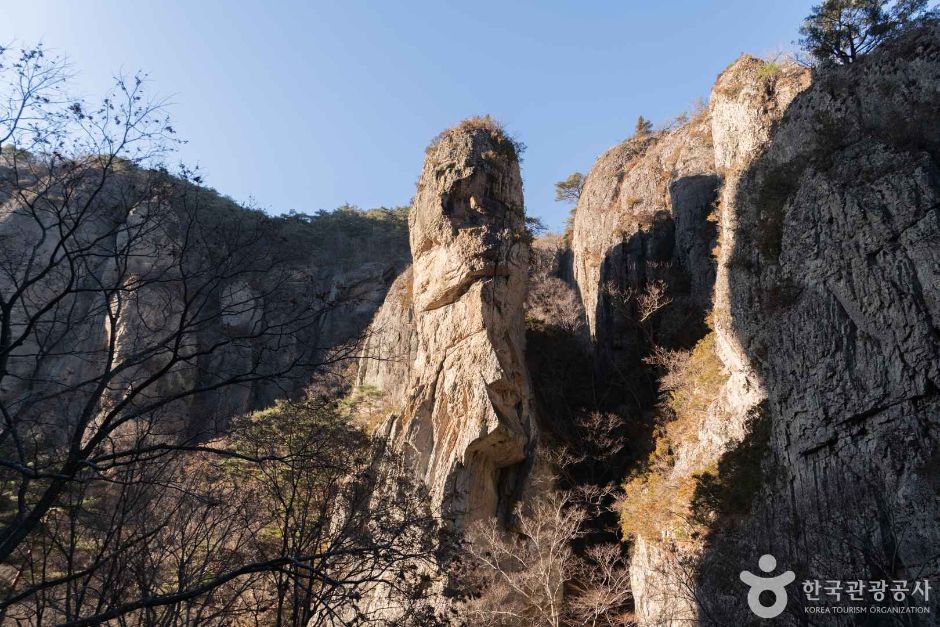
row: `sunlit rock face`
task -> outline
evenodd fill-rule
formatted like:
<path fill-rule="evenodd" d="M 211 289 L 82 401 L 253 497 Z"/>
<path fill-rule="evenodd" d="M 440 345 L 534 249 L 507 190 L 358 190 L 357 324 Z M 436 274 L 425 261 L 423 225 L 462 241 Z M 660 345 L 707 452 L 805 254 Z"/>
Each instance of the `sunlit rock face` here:
<path fill-rule="evenodd" d="M 603 350 L 611 340 L 611 307 L 605 293 L 606 286 L 644 283 L 651 265 L 665 264 L 685 253 L 681 261 L 693 274 L 698 285 L 710 284 L 711 267 L 695 259 L 689 228 L 696 222 L 695 216 L 712 204 L 717 186 L 710 125 L 703 111 L 687 122 L 670 130 L 633 137 L 610 149 L 599 157 L 587 176 L 575 213 L 571 241 L 574 278 L 583 302 L 590 332 Z M 698 297 L 706 299 L 710 296 L 707 289 Z"/>
<path fill-rule="evenodd" d="M 525 231 L 521 177 L 515 145 L 489 120 L 470 120 L 441 134 L 428 149 L 410 216 L 410 240 L 414 266 L 401 278 L 374 320 L 366 359 L 360 363 L 359 383 L 380 388 L 396 409 L 384 428 L 390 430 L 429 487 L 434 505 L 447 518 L 460 525 L 478 518 L 493 516 L 512 501 L 522 476 L 521 468 L 534 441 L 530 393 L 524 358 L 524 311 L 529 246 Z M 374 358 L 388 352 L 381 347 L 396 347 L 396 365 L 374 365 Z"/>
<path fill-rule="evenodd" d="M 709 126 L 709 145 L 717 186 L 712 219 L 717 223 L 717 238 L 710 244 L 714 267 L 707 295 L 699 294 L 714 335 L 709 350 L 714 352 L 713 365 L 722 383 L 715 387 L 707 407 L 696 419 L 695 427 L 685 438 L 673 443 L 673 464 L 666 479 L 675 486 L 695 484 L 698 473 L 713 472 L 733 452 L 754 445 L 751 441 L 759 438 L 754 429 L 756 414 L 765 409 L 766 389 L 731 324 L 733 319 L 729 301 L 729 255 L 735 244 L 737 220 L 734 193 L 740 180 L 766 148 L 791 101 L 809 85 L 810 72 L 793 64 L 771 64 L 746 54 L 722 72 L 712 90 L 707 111 L 702 112 L 702 123 Z M 637 537 L 631 559 L 631 577 L 638 619 L 642 625 L 678 625 L 692 622 L 708 624 L 718 604 L 741 609 L 734 603 L 729 603 L 704 583 L 706 577 L 733 586 L 738 574 L 725 571 L 729 563 L 722 563 L 722 571 L 717 573 L 703 537 L 677 539 L 672 528 L 650 538 Z M 691 232 L 686 248 L 693 251 L 702 245 L 699 233 Z M 724 521 L 713 521 L 715 535 Z M 699 267 L 705 256 L 697 255 Z"/>
<path fill-rule="evenodd" d="M 642 625 L 749 623 L 753 619 L 737 576 L 768 552 L 799 579 L 916 579 L 940 574 L 937 487 L 940 369 L 940 274 L 940 133 L 936 102 L 940 92 L 940 32 L 927 26 L 847 67 L 809 69 L 743 56 L 719 76 L 705 111 L 677 129 L 623 143 L 602 156 L 587 177 L 573 232 L 574 270 L 599 352 L 610 347 L 605 330 L 605 282 L 644 284 L 642 271 L 662 248 L 655 214 L 667 210 L 675 223 L 672 255 L 658 260 L 683 263 L 691 276 L 704 271 L 698 234 L 680 228 L 683 204 L 696 204 L 694 188 L 683 189 L 682 167 L 696 166 L 684 174 L 716 177 L 713 287 L 701 301 L 707 310 L 721 381 L 693 429 L 671 445 L 669 470 L 663 479 L 671 486 L 697 486 L 699 473 L 710 472 L 724 492 L 712 494 L 723 506 L 693 538 L 664 529 L 634 542 L 631 569 L 637 617 Z M 805 601 L 795 589 L 779 624 L 801 624 Z M 679 165 L 651 173 L 650 164 L 668 165 L 662 151 L 680 136 L 687 139 L 669 150 Z M 707 142 L 689 140 L 694 125 L 707 126 Z M 727 476 L 759 478 L 746 491 Z M 750 456 L 750 466 L 740 466 L 743 450 Z M 831 624 L 850 624 L 852 619 L 834 617 Z"/>

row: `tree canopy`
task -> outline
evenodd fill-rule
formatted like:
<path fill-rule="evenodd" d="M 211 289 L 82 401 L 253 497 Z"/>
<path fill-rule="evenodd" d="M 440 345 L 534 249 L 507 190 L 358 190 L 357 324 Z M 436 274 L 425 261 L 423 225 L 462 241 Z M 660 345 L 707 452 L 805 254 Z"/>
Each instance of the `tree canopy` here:
<path fill-rule="evenodd" d="M 895 37 L 917 20 L 937 16 L 936 8 L 929 8 L 929 0 L 825 0 L 813 7 L 800 30 L 800 45 L 818 61 L 834 61 L 841 64 L 850 64 L 891 38 Z"/>
<path fill-rule="evenodd" d="M 565 179 L 554 184 L 555 188 L 555 200 L 559 202 L 576 203 L 580 196 L 583 186 L 585 178 L 581 172 L 574 172 Z"/>

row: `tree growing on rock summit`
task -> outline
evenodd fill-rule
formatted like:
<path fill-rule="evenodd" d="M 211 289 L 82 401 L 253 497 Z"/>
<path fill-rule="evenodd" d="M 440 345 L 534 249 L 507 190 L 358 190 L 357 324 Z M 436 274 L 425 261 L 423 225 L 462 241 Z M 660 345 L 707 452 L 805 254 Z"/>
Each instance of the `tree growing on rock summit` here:
<path fill-rule="evenodd" d="M 851 63 L 902 32 L 917 20 L 934 17 L 938 14 L 936 8 L 930 8 L 928 0 L 825 0 L 813 7 L 800 30 L 800 45 L 819 61 L 834 61 L 841 64 Z"/>
<path fill-rule="evenodd" d="M 580 172 L 574 172 L 565 179 L 554 184 L 555 190 L 555 202 L 576 203 L 580 196 L 584 183 L 585 176 Z"/>

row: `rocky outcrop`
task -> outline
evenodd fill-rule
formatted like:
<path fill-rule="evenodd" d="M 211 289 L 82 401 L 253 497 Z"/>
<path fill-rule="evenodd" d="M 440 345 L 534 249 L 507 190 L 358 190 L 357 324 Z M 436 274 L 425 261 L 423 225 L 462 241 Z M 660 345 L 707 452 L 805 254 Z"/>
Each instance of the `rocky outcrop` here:
<path fill-rule="evenodd" d="M 940 91 L 940 32 L 929 26 L 850 66 L 818 69 L 811 82 L 809 70 L 742 57 L 718 78 L 703 123 L 711 127 L 711 167 L 704 175 L 720 177 L 719 239 L 714 293 L 708 301 L 719 384 L 691 430 L 669 445 L 669 468 L 661 478 L 667 494 L 688 508 L 692 493 L 701 497 L 683 530 L 664 528 L 635 540 L 631 568 L 640 624 L 733 624 L 753 620 L 736 573 L 756 566 L 758 556 L 770 552 L 799 579 L 914 579 L 938 576 L 940 539 L 935 522 L 938 518 L 937 458 L 940 272 L 940 126 L 934 104 Z M 647 162 L 658 141 L 648 139 L 639 154 L 625 151 L 636 139 L 603 155 L 590 175 L 575 219 L 575 273 L 586 305 L 596 340 L 603 341 L 603 291 L 611 242 L 620 241 L 620 231 L 639 232 L 650 200 L 635 201 L 636 211 L 617 214 L 597 198 L 648 196 L 650 187 L 626 164 Z M 803 624 L 805 598 L 795 589 L 780 624 Z M 676 258 L 702 244 L 696 234 L 683 235 L 675 219 Z M 639 247 L 624 264 L 629 270 L 644 258 Z M 661 143 L 681 129 L 660 135 Z"/>
<path fill-rule="evenodd" d="M 728 241 L 725 205 L 729 188 L 768 143 L 789 102 L 809 83 L 809 72 L 793 65 L 770 63 L 745 55 L 719 76 L 707 107 L 677 127 L 631 139 L 603 154 L 589 173 L 576 212 L 572 240 L 575 278 L 583 300 L 598 355 L 626 348 L 622 327 L 642 314 L 639 296 L 655 282 L 661 282 L 671 303 L 655 340 L 669 347 L 690 349 L 698 364 L 683 375 L 702 379 L 686 383 L 685 392 L 697 395 L 694 414 L 676 417 L 683 425 L 666 430 L 668 442 L 657 447 L 669 453 L 653 462 L 661 502 L 649 505 L 663 510 L 688 508 L 697 474 L 714 469 L 725 454 L 749 437 L 754 409 L 764 396 L 749 360 L 723 326 L 721 289 L 728 281 L 722 269 L 722 252 Z M 634 539 L 631 575 L 638 619 L 645 625 L 676 624 L 700 619 L 699 604 L 689 586 L 704 545 L 693 538 L 699 531 L 668 513 Z M 633 300 L 631 307 L 615 306 L 626 294 Z M 706 317 L 717 333 L 704 338 Z M 648 337 L 637 343 L 642 350 Z"/>
<path fill-rule="evenodd" d="M 524 359 L 524 306 L 529 245 L 524 226 L 522 186 L 515 146 L 491 120 L 469 120 L 439 136 L 429 148 L 410 216 L 410 240 L 414 267 L 401 278 L 373 322 L 370 358 L 387 353 L 381 346 L 396 346 L 397 361 L 386 363 L 367 358 L 360 363 L 358 382 L 384 390 L 395 404 L 405 397 L 384 428 L 388 429 L 430 489 L 433 505 L 447 518 L 459 523 L 497 514 L 501 505 L 511 503 L 521 467 L 534 440 L 530 395 Z"/>
<path fill-rule="evenodd" d="M 404 404 L 407 398 L 412 369 L 417 350 L 417 331 L 414 319 L 413 296 L 413 270 L 410 266 L 396 278 L 370 324 L 361 352 L 355 380 L 357 386 L 368 386 L 382 392 L 386 404 L 398 411 Z"/>
<path fill-rule="evenodd" d="M 698 243 L 707 241 L 699 232 L 717 191 L 711 128 L 707 115 L 699 112 L 691 121 L 674 129 L 632 138 L 609 150 L 599 158 L 587 176 L 575 213 L 571 243 L 574 275 L 584 306 L 590 332 L 601 348 L 611 343 L 612 305 L 605 292 L 609 286 L 641 286 L 673 262 L 687 268 L 696 284 L 706 289 L 697 289 L 696 297 L 707 299 L 714 270 L 709 255 Z"/>
<path fill-rule="evenodd" d="M 810 71 L 790 62 L 775 62 L 762 60 L 749 55 L 744 55 L 720 74 L 712 90 L 708 110 L 709 121 L 712 131 L 715 168 L 724 175 L 743 168 L 766 147 L 778 122 L 795 96 L 807 87 L 810 81 Z"/>
<path fill-rule="evenodd" d="M 934 104 L 940 92 L 940 32 L 934 27 L 915 32 L 854 65 L 820 71 L 809 88 L 793 100 L 765 148 L 736 179 L 728 180 L 723 197 L 723 276 L 718 288 L 719 328 L 738 358 L 747 362 L 766 397 L 761 409 L 771 426 L 764 470 L 767 480 L 749 515 L 729 526 L 707 559 L 720 552 L 753 560 L 762 552 L 771 552 L 800 578 L 857 579 L 913 579 L 936 576 L 940 571 L 936 472 L 940 369 L 940 255 L 940 121 Z M 796 623 L 803 617 L 798 597 L 784 621 Z M 721 617 L 745 616 L 747 608 L 724 606 Z"/>
<path fill-rule="evenodd" d="M 330 351 L 356 341 L 408 257 L 403 228 L 395 233 L 394 221 L 404 222 L 404 212 L 378 210 L 377 214 L 344 209 L 334 214 L 272 218 L 242 208 L 213 192 L 166 175 L 118 163 L 103 177 L 96 161 L 71 165 L 90 180 L 63 176 L 62 190 L 44 188 L 42 163 L 17 163 L 18 171 L 34 173 L 36 180 L 20 179 L 11 196 L 12 165 L 4 152 L 0 176 L 9 197 L 0 206 L 0 265 L 7 269 L 0 281 L 0 292 L 10 300 L 9 325 L 17 335 L 31 317 L 35 330 L 5 357 L 0 398 L 26 421 L 41 418 L 45 435 L 68 428 L 93 387 L 89 384 L 103 378 L 115 399 L 161 370 L 174 350 L 165 338 L 177 328 L 187 329 L 180 336 L 179 354 L 190 354 L 148 387 L 148 400 L 181 397 L 146 414 L 163 436 L 202 439 L 224 432 L 231 417 L 266 406 L 283 397 L 301 393 L 310 383 L 312 372 Z M 387 226 L 380 243 L 383 257 L 377 257 L 367 225 L 380 220 Z M 372 257 L 368 263 L 346 243 Z M 30 286 L 14 299 L 17 284 Z M 49 197 L 48 207 L 34 198 Z M 93 183 L 103 179 L 100 191 Z"/>

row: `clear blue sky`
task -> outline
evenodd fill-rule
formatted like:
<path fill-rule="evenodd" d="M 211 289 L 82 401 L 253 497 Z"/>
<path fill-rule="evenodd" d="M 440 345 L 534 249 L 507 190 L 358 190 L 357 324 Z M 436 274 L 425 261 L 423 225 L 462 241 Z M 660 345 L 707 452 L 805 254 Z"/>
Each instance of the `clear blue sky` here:
<path fill-rule="evenodd" d="M 151 92 L 173 97 L 171 113 L 180 135 L 189 141 L 179 156 L 203 169 L 208 184 L 241 202 L 252 198 L 269 212 L 329 210 L 345 202 L 365 207 L 407 204 L 412 195 L 427 143 L 437 132 L 469 115 L 491 113 L 528 146 L 523 167 L 527 209 L 555 229 L 561 226 L 568 209 L 554 202 L 552 184 L 576 169 L 586 172 L 598 155 L 630 134 L 638 114 L 663 123 L 706 94 L 718 73 L 742 52 L 762 54 L 791 47 L 810 0 L 439 0 L 231 1 L 211 0 L 121 1 L 31 0 L 3 3 L 4 42 L 43 42 L 67 55 L 79 73 L 79 91 L 91 97 L 103 91 L 114 72 L 143 70 L 151 74 Z"/>

